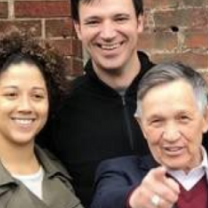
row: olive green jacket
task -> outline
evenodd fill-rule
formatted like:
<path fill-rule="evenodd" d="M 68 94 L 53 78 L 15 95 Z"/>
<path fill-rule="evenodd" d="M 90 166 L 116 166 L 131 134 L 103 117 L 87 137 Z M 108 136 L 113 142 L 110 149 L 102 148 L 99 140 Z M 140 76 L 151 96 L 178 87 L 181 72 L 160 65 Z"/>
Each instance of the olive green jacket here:
<path fill-rule="evenodd" d="M 72 187 L 70 183 L 71 178 L 66 171 L 55 158 L 51 155 L 46 154 L 43 150 L 36 146 L 35 151 L 37 156 L 45 172 L 43 182 L 43 201 L 41 200 L 28 189 L 23 183 L 16 179 L 12 177 L 10 173 L 5 169 L 0 161 L 0 208 L 83 208 L 79 200 L 75 195 Z"/>

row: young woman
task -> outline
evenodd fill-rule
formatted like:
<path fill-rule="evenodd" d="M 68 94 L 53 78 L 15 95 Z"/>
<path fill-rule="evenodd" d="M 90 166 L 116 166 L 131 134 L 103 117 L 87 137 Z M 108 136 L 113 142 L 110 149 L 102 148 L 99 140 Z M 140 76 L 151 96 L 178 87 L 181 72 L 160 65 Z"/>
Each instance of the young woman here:
<path fill-rule="evenodd" d="M 66 88 L 66 77 L 64 71 L 63 60 L 46 43 L 41 45 L 27 36 L 17 33 L 13 33 L 1 38 L 0 43 L 0 204 L 2 208 L 20 208 L 24 207 L 35 208 L 82 208 L 82 206 L 74 194 L 73 189 L 70 183 L 70 177 L 66 171 L 56 159 L 44 151 L 35 144 L 35 138 L 47 122 L 48 117 L 52 115 L 60 100 Z"/>

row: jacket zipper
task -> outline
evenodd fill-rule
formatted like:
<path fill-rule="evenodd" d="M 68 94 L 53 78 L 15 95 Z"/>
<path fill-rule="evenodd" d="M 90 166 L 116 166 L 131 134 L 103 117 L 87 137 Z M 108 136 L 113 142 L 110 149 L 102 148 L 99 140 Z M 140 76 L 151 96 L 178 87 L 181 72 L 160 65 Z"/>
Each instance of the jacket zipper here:
<path fill-rule="evenodd" d="M 127 133 L 129 138 L 129 142 L 131 150 L 134 150 L 134 144 L 132 131 L 131 124 L 129 116 L 128 111 L 126 104 L 125 95 L 122 95 L 121 98 L 124 111 L 124 118 L 127 129 Z"/>

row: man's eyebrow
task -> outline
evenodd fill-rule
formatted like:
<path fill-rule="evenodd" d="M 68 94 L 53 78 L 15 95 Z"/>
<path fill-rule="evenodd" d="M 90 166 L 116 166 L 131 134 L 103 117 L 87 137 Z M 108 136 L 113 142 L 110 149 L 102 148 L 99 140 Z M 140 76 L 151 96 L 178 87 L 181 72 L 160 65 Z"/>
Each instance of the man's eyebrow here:
<path fill-rule="evenodd" d="M 127 16 L 127 17 L 131 15 L 127 13 L 118 13 L 113 16 Z"/>
<path fill-rule="evenodd" d="M 87 16 L 83 19 L 85 20 L 92 19 L 97 19 L 102 18 L 96 15 L 92 15 L 94 16 Z"/>
<path fill-rule="evenodd" d="M 156 114 L 149 116 L 147 119 L 147 121 L 150 121 L 156 119 L 160 119 L 164 117 L 160 114 Z"/>

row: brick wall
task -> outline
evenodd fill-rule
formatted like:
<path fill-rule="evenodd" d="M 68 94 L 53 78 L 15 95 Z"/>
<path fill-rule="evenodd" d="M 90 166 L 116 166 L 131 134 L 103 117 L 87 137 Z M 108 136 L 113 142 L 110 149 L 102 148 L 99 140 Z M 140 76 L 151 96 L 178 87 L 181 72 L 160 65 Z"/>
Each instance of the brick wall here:
<path fill-rule="evenodd" d="M 145 31 L 140 37 L 138 48 L 146 51 L 156 63 L 164 60 L 180 60 L 194 67 L 206 75 L 208 72 L 208 0 L 144 0 L 145 8 Z M 39 38 L 44 40 L 46 39 L 53 43 L 67 58 L 68 62 L 68 71 L 71 76 L 76 76 L 82 73 L 82 50 L 80 42 L 76 38 L 72 25 L 70 14 L 70 0 L 0 0 L 0 34 L 14 27 L 16 27 L 22 30 L 31 30 Z"/>
<path fill-rule="evenodd" d="M 190 65 L 200 71 L 206 75 L 208 72 L 208 0 L 144 0 L 145 5 L 145 9 L 146 23 L 145 31 L 140 37 L 139 48 L 146 50 L 150 54 L 152 59 L 156 62 L 171 60 L 178 60 Z"/>
<path fill-rule="evenodd" d="M 70 16 L 70 0 L 0 0 L 0 34 L 10 30 L 14 28 L 24 31 L 31 31 L 38 39 L 42 40 L 46 40 L 50 42 L 63 54 L 67 57 L 67 61 L 68 65 L 67 70 L 71 76 L 75 76 L 82 73 L 82 50 L 80 42 L 76 39 L 75 33 L 72 26 L 72 22 Z"/>

